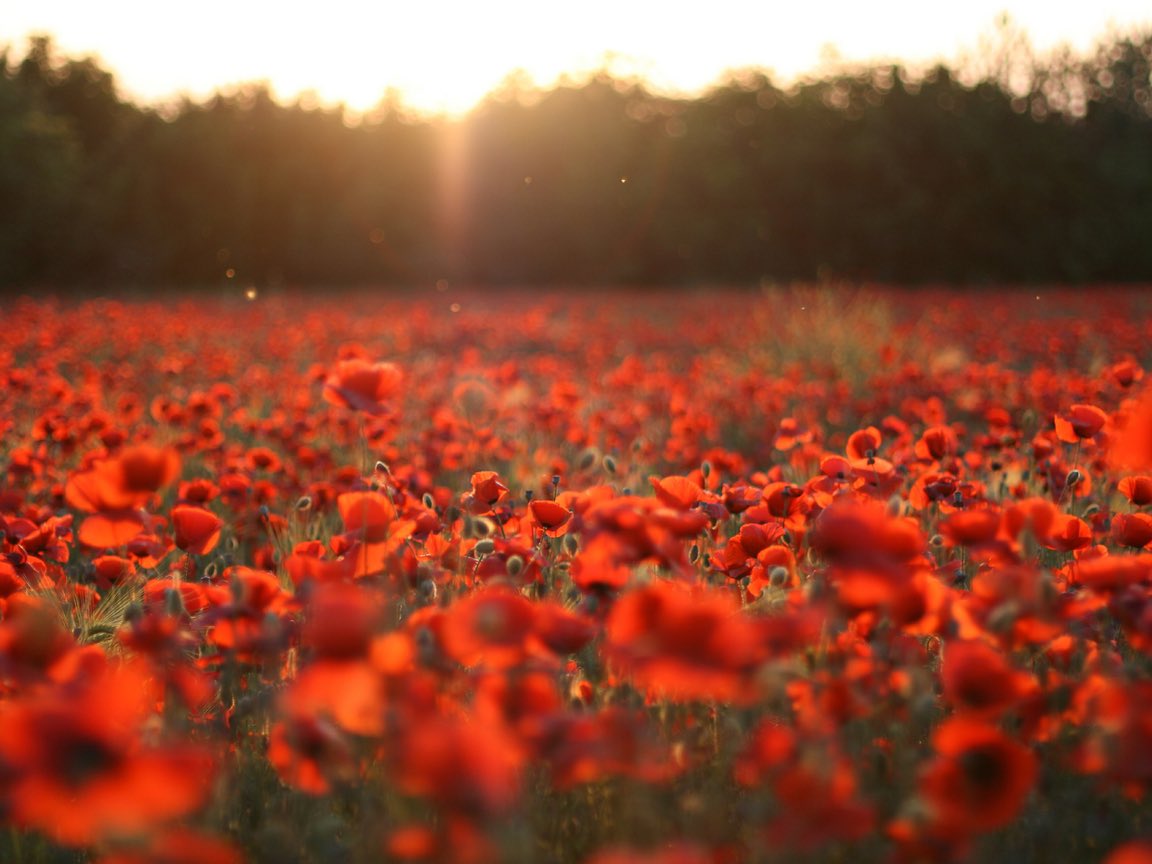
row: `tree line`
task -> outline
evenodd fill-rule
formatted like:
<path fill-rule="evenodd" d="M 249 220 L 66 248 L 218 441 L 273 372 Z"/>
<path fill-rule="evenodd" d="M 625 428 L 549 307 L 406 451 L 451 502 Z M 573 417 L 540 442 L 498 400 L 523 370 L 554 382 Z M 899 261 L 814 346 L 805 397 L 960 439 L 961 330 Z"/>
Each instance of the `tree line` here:
<path fill-rule="evenodd" d="M 6 49 L 0 58 L 0 284 L 10 289 L 41 285 L 105 289 L 131 285 L 423 284 L 440 278 L 485 284 L 683 283 L 842 278 L 904 283 L 1107 282 L 1152 280 L 1152 32 L 1111 37 L 1086 58 L 1060 54 L 1021 66 L 1018 52 L 990 58 L 977 76 L 941 65 L 916 75 L 897 65 L 860 68 L 780 88 L 759 71 L 734 75 L 699 98 L 669 98 L 605 73 L 542 91 L 513 80 L 462 119 L 416 117 L 392 99 L 367 116 L 352 119 L 343 109 L 275 101 L 266 86 L 253 85 L 160 109 L 122 99 L 112 74 L 90 58 L 60 57 L 47 37 L 34 39 L 19 61 Z"/>

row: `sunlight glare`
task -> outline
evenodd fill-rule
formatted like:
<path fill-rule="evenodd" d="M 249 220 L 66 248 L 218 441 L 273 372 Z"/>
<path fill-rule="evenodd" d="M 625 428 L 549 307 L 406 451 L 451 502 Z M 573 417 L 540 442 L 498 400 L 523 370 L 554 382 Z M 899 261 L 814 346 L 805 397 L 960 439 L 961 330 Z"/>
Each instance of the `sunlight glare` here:
<path fill-rule="evenodd" d="M 974 51 L 1004 11 L 1029 32 L 1038 50 L 1066 41 L 1083 51 L 1109 26 L 1151 21 L 1145 2 L 1108 0 L 1093 4 L 1053 4 L 1030 0 L 974 0 L 965 4 L 927 4 L 917 0 L 882 0 L 867 4 L 838 0 L 809 5 L 778 0 L 714 0 L 707 4 L 670 4 L 639 0 L 623 4 L 601 0 L 570 4 L 498 0 L 481 3 L 441 0 L 417 4 L 331 0 L 323 5 L 209 0 L 181 7 L 114 0 L 100 4 L 70 0 L 11 0 L 0 23 L 0 42 L 22 50 L 28 33 L 51 32 L 60 50 L 70 55 L 94 54 L 116 74 L 126 96 L 151 101 L 170 99 L 179 92 L 200 99 L 218 88 L 265 81 L 281 100 L 308 94 L 310 100 L 368 111 L 388 95 L 423 112 L 463 113 L 517 70 L 531 82 L 547 87 L 568 74 L 578 78 L 602 67 L 618 75 L 643 77 L 659 90 L 693 93 L 719 80 L 726 70 L 757 67 L 783 83 L 829 62 L 900 58 L 913 61 L 952 60 L 964 51 Z"/>

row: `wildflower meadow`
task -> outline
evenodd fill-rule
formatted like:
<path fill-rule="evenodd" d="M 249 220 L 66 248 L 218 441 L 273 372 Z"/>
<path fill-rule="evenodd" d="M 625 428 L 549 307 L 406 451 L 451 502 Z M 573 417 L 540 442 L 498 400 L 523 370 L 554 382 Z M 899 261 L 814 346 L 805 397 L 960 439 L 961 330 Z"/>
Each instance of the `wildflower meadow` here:
<path fill-rule="evenodd" d="M 238 864 L 242 862 L 571 862 L 575 864 L 736 864 L 740 862 L 1152 862 L 1152 390 L 1152 296 L 1123 288 L 901 291 L 866 285 L 764 286 L 753 290 L 485 292 L 442 283 L 424 292 L 189 294 L 183 299 L 9 299 L 0 343 L 0 860 L 6 864 Z"/>

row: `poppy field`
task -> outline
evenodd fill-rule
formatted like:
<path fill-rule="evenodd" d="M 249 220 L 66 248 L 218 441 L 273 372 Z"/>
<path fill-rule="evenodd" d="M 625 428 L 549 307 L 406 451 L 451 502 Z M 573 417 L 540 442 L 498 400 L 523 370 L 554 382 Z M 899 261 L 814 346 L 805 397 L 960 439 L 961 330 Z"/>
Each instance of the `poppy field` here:
<path fill-rule="evenodd" d="M 664 294 L 622 291 L 488 294 L 441 285 L 425 293 L 9 301 L 0 356 L 0 862 L 572 862 L 576 864 L 1021 861 L 1152 862 L 1152 397 L 1152 299 L 1133 289 L 1049 289 L 989 294 L 844 286 Z"/>

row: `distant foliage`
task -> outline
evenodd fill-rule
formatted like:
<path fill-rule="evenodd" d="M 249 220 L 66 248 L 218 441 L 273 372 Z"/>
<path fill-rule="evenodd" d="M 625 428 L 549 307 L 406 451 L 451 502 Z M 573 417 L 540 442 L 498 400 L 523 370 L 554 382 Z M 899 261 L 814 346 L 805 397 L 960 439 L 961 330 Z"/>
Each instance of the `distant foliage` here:
<path fill-rule="evenodd" d="M 120 99 L 113 76 L 91 59 L 60 58 L 46 38 L 35 39 L 21 61 L 0 52 L 0 282 L 5 286 L 151 284 L 422 283 L 441 278 L 494 284 L 615 282 L 660 283 L 840 277 L 898 282 L 1133 281 L 1152 279 L 1152 33 L 1114 37 L 1086 59 L 1058 53 L 1042 62 L 1005 40 L 972 75 L 940 66 L 917 76 L 899 67 L 866 68 L 780 89 L 758 72 L 736 76 L 699 99 L 669 99 L 605 74 L 542 93 L 512 82 L 462 121 L 415 119 L 390 101 L 357 123 L 338 109 L 278 104 L 260 84 L 160 112 Z"/>

